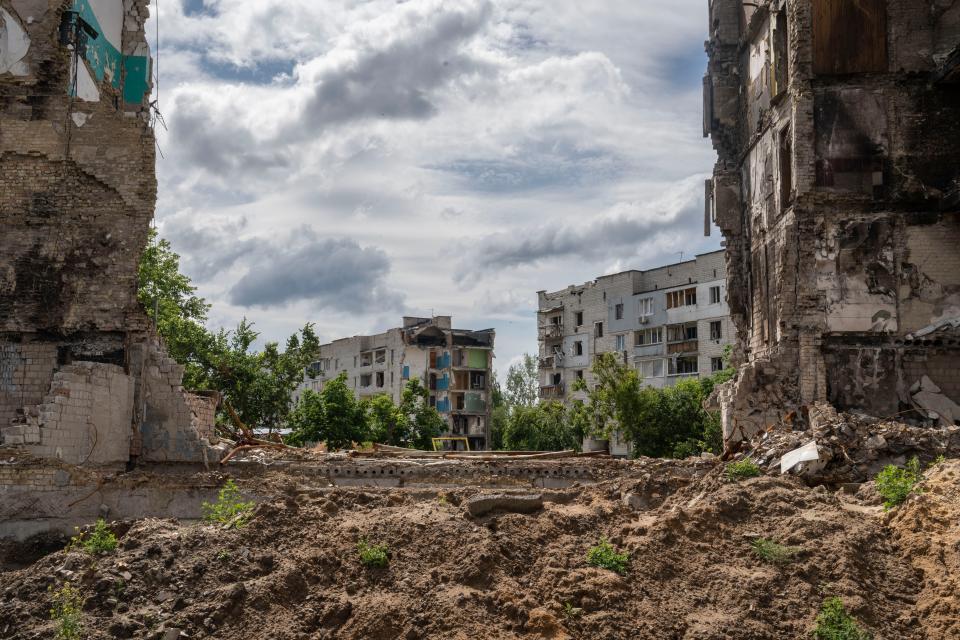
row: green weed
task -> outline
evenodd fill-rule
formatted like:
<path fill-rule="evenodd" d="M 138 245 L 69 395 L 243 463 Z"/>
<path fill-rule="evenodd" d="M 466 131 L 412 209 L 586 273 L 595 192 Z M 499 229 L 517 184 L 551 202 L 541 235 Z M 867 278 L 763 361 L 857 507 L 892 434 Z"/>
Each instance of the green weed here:
<path fill-rule="evenodd" d="M 563 613 L 566 618 L 571 619 L 575 619 L 579 617 L 583 614 L 583 609 L 578 607 L 574 607 L 570 602 L 566 602 L 563 607 Z"/>
<path fill-rule="evenodd" d="M 750 459 L 747 458 L 741 461 L 730 463 L 726 469 L 726 475 L 729 480 L 736 481 L 759 476 L 761 475 L 761 471 L 758 465 Z"/>
<path fill-rule="evenodd" d="M 102 518 L 97 520 L 95 527 L 91 533 L 80 532 L 72 538 L 68 547 L 69 550 L 80 548 L 92 555 L 100 555 L 113 552 L 116 548 L 118 543 L 116 537 Z"/>
<path fill-rule="evenodd" d="M 831 597 L 824 602 L 816 620 L 817 624 L 813 632 L 814 638 L 818 640 L 870 640 L 870 634 L 859 627 L 855 619 L 847 613 L 840 597 Z"/>
<path fill-rule="evenodd" d="M 922 478 L 918 457 L 912 457 L 903 468 L 888 464 L 876 477 L 876 488 L 878 492 L 884 499 L 884 508 L 889 509 L 903 503 L 916 485 Z"/>
<path fill-rule="evenodd" d="M 389 561 L 388 554 L 388 546 L 384 544 L 377 544 L 371 545 L 365 539 L 361 539 L 357 544 L 357 548 L 360 558 L 362 564 L 367 567 L 374 567 L 379 568 L 386 567 Z"/>
<path fill-rule="evenodd" d="M 250 520 L 250 515 L 255 505 L 254 501 L 244 502 L 241 497 L 239 489 L 232 479 L 228 479 L 224 487 L 220 489 L 217 501 L 213 503 L 205 502 L 201 504 L 205 520 L 215 523 L 226 524 L 232 523 L 237 529 L 243 526 Z"/>
<path fill-rule="evenodd" d="M 51 619 L 55 624 L 55 637 L 59 640 L 79 640 L 83 631 L 82 618 L 82 609 L 86 599 L 80 590 L 69 583 L 65 583 L 59 590 L 54 590 L 52 586 L 48 589 L 53 603 L 50 612 Z"/>
<path fill-rule="evenodd" d="M 800 550 L 798 547 L 785 546 L 765 538 L 757 538 L 751 543 L 751 547 L 754 553 L 758 558 L 767 563 L 777 565 L 782 565 L 790 562 L 793 558 Z"/>
<path fill-rule="evenodd" d="M 589 565 L 610 570 L 622 575 L 627 573 L 629 561 L 629 555 L 626 553 L 618 553 L 606 538 L 602 538 L 599 543 L 588 551 L 587 560 Z"/>

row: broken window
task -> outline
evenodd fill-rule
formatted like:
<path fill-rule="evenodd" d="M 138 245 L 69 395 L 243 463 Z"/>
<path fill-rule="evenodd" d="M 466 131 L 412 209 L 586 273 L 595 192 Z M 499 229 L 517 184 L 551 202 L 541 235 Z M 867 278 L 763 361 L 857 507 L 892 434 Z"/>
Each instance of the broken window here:
<path fill-rule="evenodd" d="M 696 288 L 694 287 L 683 290 L 668 292 L 667 295 L 667 309 L 685 306 L 697 305 Z"/>
<path fill-rule="evenodd" d="M 697 327 L 696 325 L 690 325 L 685 328 L 685 336 L 686 340 L 696 340 L 698 336 Z"/>
<path fill-rule="evenodd" d="M 596 323 L 595 324 L 595 337 L 600 338 L 604 337 L 603 336 L 603 324 L 602 322 L 598 322 Z"/>
<path fill-rule="evenodd" d="M 575 371 L 576 378 L 582 380 L 584 377 L 584 371 L 581 369 Z"/>
<path fill-rule="evenodd" d="M 669 375 L 689 375 L 698 373 L 698 360 L 694 357 L 690 357 L 686 358 L 678 358 L 669 360 L 670 365 L 669 370 Z"/>
<path fill-rule="evenodd" d="M 372 374 L 364 374 L 360 376 L 360 387 L 367 387 L 371 386 L 372 382 Z"/>
<path fill-rule="evenodd" d="M 614 311 L 615 319 L 619 320 L 623 319 L 623 309 L 624 305 L 621 303 L 619 303 L 614 306 Z"/>
<path fill-rule="evenodd" d="M 578 356 L 583 355 L 583 342 L 581 341 L 575 341 L 574 344 L 574 355 Z"/>
<path fill-rule="evenodd" d="M 887 71 L 886 33 L 886 0 L 859 0 L 855 2 L 834 0 L 813 0 L 813 72 L 819 75 L 833 75 Z"/>
<path fill-rule="evenodd" d="M 710 304 L 717 304 L 721 302 L 721 295 L 720 286 L 712 286 L 709 291 L 710 299 Z"/>
<path fill-rule="evenodd" d="M 654 328 L 648 329 L 635 332 L 635 346 L 642 346 L 661 343 L 663 340 L 663 327 L 656 327 Z"/>
<path fill-rule="evenodd" d="M 773 43 L 773 64 L 771 68 L 771 96 L 776 97 L 786 90 L 789 81 L 788 50 L 788 40 L 786 10 L 777 12 L 775 19 L 772 23 L 773 29 L 772 39 Z"/>
<path fill-rule="evenodd" d="M 581 311 L 577 311 L 579 312 L 575 312 L 575 325 L 578 326 L 582 326 L 583 324 L 583 312 Z"/>
<path fill-rule="evenodd" d="M 559 373 L 555 373 L 551 375 L 551 382 L 553 385 L 557 385 L 561 384 L 562 380 L 562 375 Z"/>
<path fill-rule="evenodd" d="M 619 334 L 615 336 L 615 351 L 623 351 L 626 349 L 625 342 L 625 334 Z"/>
<path fill-rule="evenodd" d="M 710 321 L 710 336 L 711 340 L 718 341 L 722 339 L 722 321 Z"/>
<path fill-rule="evenodd" d="M 724 368 L 723 365 L 723 361 L 722 357 L 711 357 L 711 372 L 716 372 L 720 371 Z"/>
<path fill-rule="evenodd" d="M 376 386 L 380 388 L 385 386 L 385 372 L 376 372 Z"/>
<path fill-rule="evenodd" d="M 780 208 L 781 214 L 789 205 L 792 198 L 792 144 L 790 128 L 786 127 L 779 133 L 779 158 L 780 180 Z"/>

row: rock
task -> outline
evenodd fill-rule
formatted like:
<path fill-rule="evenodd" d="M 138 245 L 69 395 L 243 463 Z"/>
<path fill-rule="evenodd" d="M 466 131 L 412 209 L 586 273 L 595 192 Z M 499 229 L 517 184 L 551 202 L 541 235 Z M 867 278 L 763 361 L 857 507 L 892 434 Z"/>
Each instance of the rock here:
<path fill-rule="evenodd" d="M 177 640 L 181 638 L 182 632 L 179 628 L 170 628 L 165 630 L 163 637 L 162 635 L 163 640 Z"/>
<path fill-rule="evenodd" d="M 485 495 L 481 494 L 468 499 L 466 503 L 466 508 L 469 514 L 475 517 L 481 516 L 494 511 L 501 511 L 517 513 L 532 513 L 543 508 L 543 499 L 542 494 L 513 495 L 505 494 L 495 494 Z"/>

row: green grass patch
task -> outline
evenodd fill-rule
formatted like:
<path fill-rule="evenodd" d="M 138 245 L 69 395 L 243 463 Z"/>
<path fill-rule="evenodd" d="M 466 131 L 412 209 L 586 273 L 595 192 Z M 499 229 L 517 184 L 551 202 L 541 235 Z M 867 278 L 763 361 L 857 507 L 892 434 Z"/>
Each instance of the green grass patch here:
<path fill-rule="evenodd" d="M 847 613 L 842 601 L 839 597 L 831 597 L 824 602 L 816 620 L 816 626 L 813 632 L 815 640 L 870 640 L 871 635 L 860 627 L 854 618 Z"/>
<path fill-rule="evenodd" d="M 782 565 L 789 563 L 796 555 L 800 551 L 800 547 L 794 547 L 782 545 L 766 538 L 757 538 L 751 544 L 752 552 L 761 560 L 769 564 Z"/>
<path fill-rule="evenodd" d="M 922 475 L 918 458 L 913 456 L 903 468 L 888 464 L 876 477 L 875 482 L 877 491 L 884 498 L 884 507 L 888 509 L 902 504 L 913 490 L 916 484 L 922 480 Z"/>
<path fill-rule="evenodd" d="M 622 575 L 627 573 L 629 561 L 629 555 L 626 553 L 618 553 L 606 538 L 602 538 L 599 543 L 588 551 L 587 560 L 589 565 L 610 570 Z"/>
<path fill-rule="evenodd" d="M 357 544 L 357 548 L 361 562 L 365 567 L 378 568 L 386 567 L 389 563 L 388 548 L 387 544 L 369 544 L 365 539 L 361 539 Z"/>
<path fill-rule="evenodd" d="M 232 479 L 228 479 L 225 485 L 219 490 L 217 502 L 203 502 L 201 506 L 204 513 L 204 519 L 211 523 L 230 524 L 238 528 L 244 526 L 249 520 L 255 504 L 253 501 L 243 501 L 238 487 Z"/>
<path fill-rule="evenodd" d="M 761 475 L 761 470 L 759 466 L 749 458 L 743 460 L 731 463 L 726 468 L 726 475 L 729 480 L 738 481 L 749 478 L 756 477 Z"/>
<path fill-rule="evenodd" d="M 50 612 L 51 619 L 55 624 L 55 639 L 60 640 L 78 640 L 83 636 L 82 611 L 86 599 L 81 590 L 66 582 L 60 589 L 54 590 L 52 586 L 48 589 L 52 600 Z"/>

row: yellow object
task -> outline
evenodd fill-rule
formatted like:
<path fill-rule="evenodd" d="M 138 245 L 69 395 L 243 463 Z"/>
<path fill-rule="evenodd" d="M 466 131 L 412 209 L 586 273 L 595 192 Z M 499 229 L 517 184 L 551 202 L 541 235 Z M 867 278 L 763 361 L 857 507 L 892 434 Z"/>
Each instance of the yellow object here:
<path fill-rule="evenodd" d="M 465 447 L 464 451 L 470 451 L 470 447 L 468 438 L 464 437 L 437 437 L 432 439 L 434 451 L 441 451 L 442 442 L 447 441 L 462 441 Z"/>

